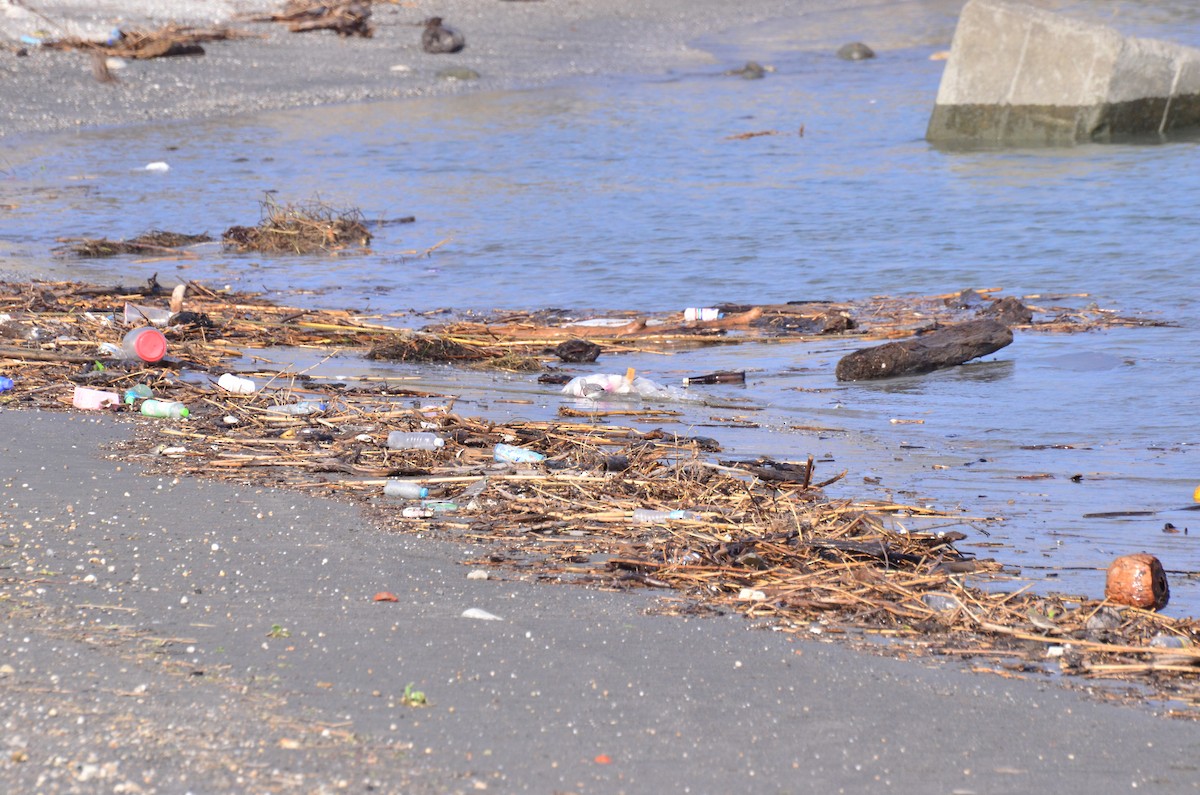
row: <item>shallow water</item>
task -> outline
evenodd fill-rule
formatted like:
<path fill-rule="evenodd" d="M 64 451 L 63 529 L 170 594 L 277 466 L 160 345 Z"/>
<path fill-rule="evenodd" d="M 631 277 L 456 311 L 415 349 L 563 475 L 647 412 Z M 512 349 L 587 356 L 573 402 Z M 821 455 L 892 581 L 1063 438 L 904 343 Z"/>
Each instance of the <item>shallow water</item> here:
<path fill-rule="evenodd" d="M 153 273 L 251 289 L 315 291 L 286 301 L 396 310 L 587 307 L 663 310 L 723 302 L 770 303 L 996 287 L 1045 307 L 1053 294 L 1088 294 L 1099 306 L 1176 321 L 1178 326 L 1061 335 L 1019 333 L 1015 343 L 986 361 L 928 376 L 868 384 L 837 384 L 832 367 L 856 343 L 757 345 L 662 356 L 611 357 L 596 368 L 619 373 L 630 365 L 657 381 L 725 367 L 750 371 L 747 387 L 712 387 L 714 400 L 748 402 L 734 409 L 689 409 L 684 426 L 725 443 L 730 454 L 819 458 L 817 477 L 849 472 L 833 493 L 921 503 L 1005 520 L 968 530 L 979 549 L 1071 593 L 1102 594 L 1104 566 L 1117 554 L 1150 550 L 1173 572 L 1173 614 L 1200 612 L 1200 534 L 1164 534 L 1164 521 L 1184 527 L 1198 515 L 1172 511 L 1139 518 L 1084 520 L 1085 512 L 1183 508 L 1200 480 L 1196 459 L 1198 333 L 1194 263 L 1200 242 L 1198 142 L 945 153 L 922 138 L 943 65 L 927 58 L 953 19 L 902 19 L 876 62 L 842 63 L 825 47 L 788 48 L 785 34 L 769 40 L 734 36 L 702 43 L 715 55 L 712 70 L 504 93 L 289 112 L 213 122 L 96 130 L 12 142 L 0 173 L 0 223 L 0 272 L 9 277 L 60 277 L 136 283 Z M 370 254 L 262 259 L 202 246 L 195 262 L 59 261 L 49 254 L 58 236 L 130 237 L 153 228 L 218 235 L 228 226 L 253 224 L 266 191 L 284 202 L 318 198 L 383 220 L 415 214 L 415 224 L 379 226 Z M 561 399 L 527 378 L 501 378 L 423 371 L 426 383 L 467 390 L 481 411 L 546 413 Z M 763 81 L 745 81 L 720 74 L 756 55 L 777 69 Z M 379 372 L 379 365 L 336 359 L 321 369 L 349 374 Z M 488 400 L 488 392 L 534 400 L 523 408 Z M 734 416 L 751 419 L 758 428 L 724 428 Z M 165 174 L 141 168 L 157 159 L 171 163 Z M 736 141 L 729 136 L 763 130 L 779 133 Z M 410 255 L 444 242 L 430 257 Z"/>

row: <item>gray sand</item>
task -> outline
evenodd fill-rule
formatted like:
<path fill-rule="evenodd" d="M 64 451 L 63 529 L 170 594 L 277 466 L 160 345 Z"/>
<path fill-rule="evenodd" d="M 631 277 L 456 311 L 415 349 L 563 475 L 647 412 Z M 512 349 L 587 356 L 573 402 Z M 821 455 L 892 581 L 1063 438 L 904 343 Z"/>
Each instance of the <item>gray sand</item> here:
<path fill-rule="evenodd" d="M 1195 787 L 1198 728 L 1137 709 L 1103 704 L 1049 682 L 974 675 L 952 664 L 904 662 L 853 652 L 821 636 L 799 642 L 733 617 L 689 618 L 645 615 L 662 594 L 630 595 L 506 579 L 468 580 L 470 548 L 372 530 L 350 506 L 267 490 L 144 476 L 106 445 L 126 437 L 130 425 L 82 415 L 0 411 L 0 502 L 7 617 L 0 638 L 0 702 L 6 748 L 0 775 L 7 792 L 359 792 L 509 792 L 896 792 L 1184 791 Z M 399 702 L 409 682 L 425 693 L 431 706 L 414 709 Z M 468 608 L 487 610 L 501 621 L 463 619 Z M 372 602 L 379 591 L 394 593 L 398 602 Z"/>
<path fill-rule="evenodd" d="M 0 546 L 6 619 L 0 633 L 1 790 L 8 792 L 582 792 L 1038 792 L 1191 791 L 1199 786 L 1200 727 L 1073 693 L 1051 680 L 976 675 L 953 663 L 906 662 L 851 651 L 825 635 L 797 641 L 733 617 L 691 618 L 647 615 L 646 608 L 670 604 L 670 595 L 612 593 L 508 579 L 468 580 L 470 548 L 375 531 L 351 506 L 255 488 L 144 476 L 111 445 L 129 437 L 129 424 L 82 415 L 0 410 Z M 436 6 L 378 6 L 379 34 L 368 43 L 261 28 L 267 39 L 211 45 L 206 57 L 129 65 L 114 88 L 94 83 L 82 56 L 0 55 L 1 129 L 7 133 L 199 116 L 447 91 L 535 85 L 572 76 L 675 69 L 713 59 L 687 42 L 734 27 L 767 42 L 772 27 L 760 23 L 795 6 L 786 2 L 717 3 L 513 2 L 442 3 L 435 10 L 467 33 L 469 50 L 455 61 L 485 75 L 479 88 L 436 79 L 441 63 L 418 51 L 416 22 Z M 158 19 L 210 24 L 180 13 L 201 4 L 161 3 Z M 842 36 L 841 22 L 811 34 L 812 47 Z M 429 698 L 426 708 L 400 702 L 409 682 Z M 115 15 L 78 14 L 77 21 L 105 31 Z M 486 609 L 501 621 L 463 619 L 467 608 Z M 20 28 L 9 5 L 2 34 Z M 398 602 L 372 602 L 378 591 L 394 592 Z"/>
<path fill-rule="evenodd" d="M 711 55 L 686 44 L 699 35 L 782 15 L 790 5 L 784 0 L 753 0 L 734 21 L 725 5 L 713 2 L 660 5 L 636 0 L 593 2 L 452 1 L 441 3 L 376 4 L 372 17 L 377 31 L 372 39 L 340 38 L 331 32 L 290 33 L 280 24 L 234 21 L 236 27 L 264 38 L 209 43 L 205 56 L 132 61 L 115 72 L 121 82 L 103 86 L 93 78 L 89 56 L 32 49 L 24 59 L 0 53 L 0 91 L 20 101 L 0 103 L 0 133 L 224 115 L 250 111 L 385 99 L 472 90 L 491 90 L 540 85 L 565 78 L 632 72 L 653 73 L 712 61 Z M 51 36 L 72 35 L 102 38 L 116 26 L 153 28 L 170 21 L 206 28 L 238 12 L 264 12 L 283 6 L 234 0 L 211 3 L 145 0 L 94 5 L 62 0 L 52 0 L 34 5 L 47 18 L 66 21 L 55 27 L 17 6 L 0 4 L 0 37 L 13 41 L 41 28 Z M 456 55 L 428 55 L 420 49 L 421 21 L 436 13 L 467 36 L 467 49 Z M 482 76 L 469 84 L 436 76 L 439 71 L 452 67 L 470 67 Z"/>

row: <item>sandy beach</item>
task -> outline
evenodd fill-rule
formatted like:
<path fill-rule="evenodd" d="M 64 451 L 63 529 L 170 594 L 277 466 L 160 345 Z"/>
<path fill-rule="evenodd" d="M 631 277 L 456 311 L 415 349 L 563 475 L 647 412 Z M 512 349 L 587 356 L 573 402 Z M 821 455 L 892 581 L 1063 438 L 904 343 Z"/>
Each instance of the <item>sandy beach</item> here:
<path fill-rule="evenodd" d="M 0 707 L 4 714 L 0 786 L 12 793 L 403 793 L 877 792 L 944 793 L 1195 791 L 1200 726 L 1113 704 L 1051 678 L 972 673 L 969 661 L 906 660 L 853 651 L 826 633 L 806 639 L 758 629 L 745 618 L 654 615 L 659 596 L 534 583 L 508 576 L 468 579 L 471 546 L 379 531 L 352 505 L 250 486 L 147 476 L 123 456 L 133 423 L 84 415 L 0 409 L 0 595 L 6 608 L 0 648 Z M 12 46 L 0 54 L 0 134 L 5 136 L 167 119 L 181 120 L 464 91 L 529 88 L 575 77 L 670 70 L 714 61 L 695 41 L 716 31 L 762 43 L 770 38 L 771 19 L 798 12 L 785 0 L 671 2 L 422 2 L 375 5 L 376 36 L 364 41 L 326 33 L 290 34 L 280 25 L 244 23 L 258 37 L 212 43 L 203 57 L 129 62 L 111 85 L 96 82 L 88 57 L 33 48 L 19 56 L 20 38 L 57 24 L 73 35 L 99 35 L 115 25 L 173 22 L 208 26 L 263 8 L 246 3 L 115 3 L 82 13 L 66 3 L 2 7 L 0 37 Z M 418 22 L 436 13 L 465 32 L 469 47 L 452 61 L 420 52 Z M 896 12 L 951 13 L 959 2 L 893 4 Z M 842 22 L 814 32 L 806 46 L 823 46 L 847 33 Z M 449 65 L 474 69 L 479 81 L 449 81 L 437 73 Z M 462 617 L 472 607 L 494 615 L 495 621 Z M 372 602 L 377 592 L 391 592 L 397 602 Z"/>

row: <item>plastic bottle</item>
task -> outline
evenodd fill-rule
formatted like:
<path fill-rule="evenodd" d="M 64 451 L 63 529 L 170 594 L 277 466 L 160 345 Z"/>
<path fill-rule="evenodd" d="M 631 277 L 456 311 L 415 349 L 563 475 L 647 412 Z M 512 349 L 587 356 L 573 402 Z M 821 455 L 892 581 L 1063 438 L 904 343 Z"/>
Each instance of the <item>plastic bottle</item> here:
<path fill-rule="evenodd" d="M 10 390 L 14 388 L 14 383 L 12 379 L 6 377 L 0 376 L 0 393 L 2 393 Z"/>
<path fill-rule="evenodd" d="M 153 392 L 147 385 L 139 384 L 126 390 L 123 396 L 125 405 L 134 405 L 138 399 L 145 399 L 153 397 Z"/>
<path fill-rule="evenodd" d="M 675 510 L 671 511 L 647 509 L 635 509 L 632 514 L 633 521 L 644 523 L 663 523 L 669 520 L 686 519 L 694 519 L 696 515 L 689 511 L 683 510 Z"/>
<path fill-rule="evenodd" d="M 314 401 L 301 401 L 293 404 L 270 406 L 265 409 L 268 413 L 287 415 L 306 415 L 318 413 L 326 410 L 327 407 L 325 403 Z"/>
<path fill-rule="evenodd" d="M 384 496 L 415 499 L 427 497 L 429 492 L 428 488 L 415 481 L 409 480 L 390 480 L 385 484 L 384 491 Z"/>
<path fill-rule="evenodd" d="M 122 341 L 122 350 L 124 357 L 131 360 L 138 359 L 148 363 L 154 363 L 160 361 L 165 356 L 167 348 L 166 339 L 161 332 L 151 326 L 144 326 L 132 330 L 126 334 Z"/>
<path fill-rule="evenodd" d="M 495 446 L 494 455 L 494 460 L 499 462 L 522 463 L 537 463 L 545 460 L 545 455 L 528 449 L 501 443 Z"/>
<path fill-rule="evenodd" d="M 417 432 L 391 431 L 388 436 L 386 444 L 390 449 L 435 450 L 445 446 L 445 440 L 435 433 Z"/>
<path fill-rule="evenodd" d="M 688 308 L 684 310 L 684 319 L 689 322 L 696 321 L 704 322 L 717 320 L 723 317 L 723 313 L 718 309 L 710 307 L 705 307 L 701 308 Z"/>
<path fill-rule="evenodd" d="M 190 412 L 186 406 L 180 402 L 146 399 L 141 406 L 141 412 L 144 416 L 179 419 L 188 417 Z"/>
<path fill-rule="evenodd" d="M 120 397 L 117 393 L 103 390 L 99 390 L 80 386 L 75 386 L 72 403 L 77 408 L 88 410 L 105 409 L 120 403 Z"/>
<path fill-rule="evenodd" d="M 167 326 L 172 313 L 168 310 L 154 307 L 125 303 L 123 317 L 125 325 L 130 325 L 142 322 L 147 322 L 155 326 Z"/>
<path fill-rule="evenodd" d="M 220 376 L 217 381 L 218 386 L 231 393 L 244 395 L 253 394 L 257 389 L 256 383 L 251 379 L 240 377 L 230 373 L 227 373 Z"/>

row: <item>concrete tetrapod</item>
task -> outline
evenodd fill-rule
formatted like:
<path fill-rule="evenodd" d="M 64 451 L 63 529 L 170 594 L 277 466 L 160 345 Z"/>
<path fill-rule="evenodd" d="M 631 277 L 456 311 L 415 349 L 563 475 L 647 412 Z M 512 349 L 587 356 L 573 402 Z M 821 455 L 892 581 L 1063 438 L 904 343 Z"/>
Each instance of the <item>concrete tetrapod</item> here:
<path fill-rule="evenodd" d="M 935 144 L 1039 144 L 1058 145 L 1200 129 L 1200 49 L 1157 40 L 1125 36 L 1111 27 L 1005 0 L 970 0 L 962 10 L 926 136 Z"/>

